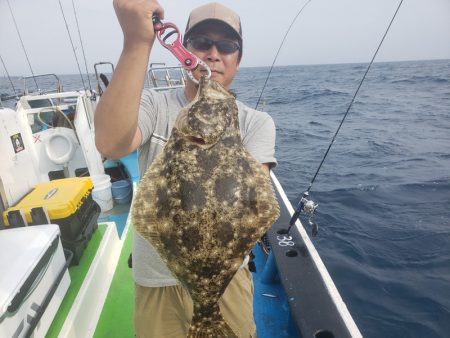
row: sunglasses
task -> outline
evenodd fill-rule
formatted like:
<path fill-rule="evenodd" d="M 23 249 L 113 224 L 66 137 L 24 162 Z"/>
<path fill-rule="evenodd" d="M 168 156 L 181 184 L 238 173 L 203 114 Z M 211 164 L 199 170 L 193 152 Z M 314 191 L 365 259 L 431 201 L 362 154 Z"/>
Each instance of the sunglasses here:
<path fill-rule="evenodd" d="M 203 36 L 194 36 L 196 37 L 189 38 L 188 41 L 194 49 L 202 51 L 207 51 L 215 45 L 219 53 L 224 54 L 230 54 L 235 52 L 240 49 L 239 44 L 231 40 L 222 40 L 216 41 L 212 40 L 207 37 Z"/>

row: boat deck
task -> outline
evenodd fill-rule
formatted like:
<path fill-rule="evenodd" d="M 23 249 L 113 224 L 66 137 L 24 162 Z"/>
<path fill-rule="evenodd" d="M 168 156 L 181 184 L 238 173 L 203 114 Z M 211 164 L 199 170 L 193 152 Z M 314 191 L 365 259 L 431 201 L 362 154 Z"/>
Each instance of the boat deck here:
<path fill-rule="evenodd" d="M 95 332 L 94 337 L 134 337 L 133 322 L 133 283 L 131 270 L 128 266 L 128 258 L 131 251 L 132 237 L 132 232 L 130 229 L 127 234 L 118 264 L 107 298 Z M 254 250 L 256 267 L 257 272 L 253 274 L 255 293 L 254 305 L 255 311 L 254 315 L 258 330 L 258 337 L 262 338 L 285 337 L 298 337 L 295 326 L 290 324 L 290 319 L 289 308 L 283 305 L 287 304 L 286 296 L 279 281 L 273 284 L 264 284 L 261 280 L 262 273 L 265 262 L 265 255 L 257 245 Z"/>
<path fill-rule="evenodd" d="M 134 337 L 133 321 L 134 287 L 132 276 L 132 271 L 128 266 L 128 259 L 131 252 L 132 240 L 132 228 L 126 226 L 128 213 L 120 213 L 120 207 L 114 211 L 101 216 L 98 229 L 94 234 L 85 251 L 79 265 L 70 267 L 69 271 L 72 281 L 70 287 L 50 328 L 47 335 L 49 338 L 58 337 L 70 310 L 87 274 L 105 232 L 106 226 L 102 221 L 115 222 L 123 243 L 115 272 L 94 333 L 92 337 Z M 275 276 L 275 280 L 271 284 L 264 283 L 263 278 L 264 267 L 266 263 L 266 255 L 258 244 L 254 249 L 256 270 L 253 274 L 255 298 L 254 298 L 255 320 L 260 338 L 284 337 L 298 337 L 295 326 L 292 322 L 285 292 L 279 279 Z"/>
<path fill-rule="evenodd" d="M 133 321 L 134 303 L 134 284 L 132 276 L 132 271 L 128 266 L 128 259 L 131 251 L 132 241 L 132 229 L 127 229 L 126 235 L 113 279 L 101 314 L 93 337 L 134 337 Z"/>
<path fill-rule="evenodd" d="M 324 337 L 361 337 L 361 336 L 320 259 L 316 250 L 299 222 L 291 231 L 292 246 L 287 247 L 280 244 L 279 230 L 285 228 L 293 211 L 276 177 L 272 175 L 281 209 L 281 216 L 266 235 L 271 246 L 269 255 L 264 252 L 260 243 L 256 244 L 253 250 L 256 271 L 252 273 L 254 284 L 254 317 L 259 338 L 293 338 L 300 337 L 299 332 L 307 332 L 307 336 Z M 101 214 L 99 220 L 99 228 L 94 234 L 82 258 L 79 266 L 74 266 L 69 269 L 72 283 L 48 334 L 48 337 L 134 337 L 133 321 L 134 303 L 134 285 L 131 269 L 127 266 L 132 244 L 133 230 L 129 218 L 130 205 L 115 205 L 111 211 Z M 104 251 L 96 255 L 96 251 Z M 309 290 L 315 290 L 310 295 Z"/>
<path fill-rule="evenodd" d="M 46 337 L 51 338 L 58 337 L 62 327 L 78 293 L 83 283 L 101 242 L 106 229 L 106 224 L 99 224 L 98 229 L 94 232 L 90 241 L 85 250 L 78 266 L 71 266 L 69 269 L 69 273 L 71 280 L 70 286 L 48 331 Z"/>

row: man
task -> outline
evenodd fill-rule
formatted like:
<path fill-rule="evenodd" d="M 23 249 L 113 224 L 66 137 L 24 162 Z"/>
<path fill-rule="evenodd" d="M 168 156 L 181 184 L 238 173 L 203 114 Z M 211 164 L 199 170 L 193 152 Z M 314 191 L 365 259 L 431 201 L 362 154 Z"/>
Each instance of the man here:
<path fill-rule="evenodd" d="M 127 154 L 138 148 L 139 168 L 142 176 L 169 137 L 178 112 L 196 96 L 198 86 L 188 78 L 185 88 L 162 92 L 143 90 L 148 61 L 155 38 L 151 23 L 153 13 L 158 13 L 164 19 L 164 11 L 156 1 L 114 0 L 114 6 L 124 34 L 124 44 L 122 53 L 110 83 L 99 103 L 95 115 L 96 143 L 99 150 L 106 157 L 117 158 Z M 137 337 L 186 337 L 192 315 L 192 300 L 187 292 L 172 275 L 150 243 L 135 233 L 133 247 L 133 274 L 135 282 L 135 328 Z M 242 33 L 239 15 L 219 3 L 211 3 L 192 10 L 190 15 L 184 37 L 185 46 L 207 64 L 212 72 L 211 78 L 229 88 L 238 70 L 242 54 Z M 243 265 L 231 282 L 220 301 L 221 313 L 238 337 L 256 337 L 256 330 L 253 318 L 253 284 L 248 267 Z M 237 100 L 240 127 L 244 146 L 263 166 L 266 171 L 276 164 L 274 156 L 275 126 L 269 115 L 253 110 Z M 200 67 L 192 73 L 198 80 L 205 72 Z"/>

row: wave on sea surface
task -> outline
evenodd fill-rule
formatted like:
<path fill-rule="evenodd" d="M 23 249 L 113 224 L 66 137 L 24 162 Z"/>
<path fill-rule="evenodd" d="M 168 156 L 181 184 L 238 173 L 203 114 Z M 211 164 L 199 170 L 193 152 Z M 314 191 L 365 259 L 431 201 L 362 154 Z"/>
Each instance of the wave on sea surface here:
<path fill-rule="evenodd" d="M 450 75 L 450 60 L 437 62 L 375 63 L 317 176 L 309 195 L 319 204 L 316 217 L 320 233 L 312 239 L 364 337 L 446 337 L 450 331 L 450 298 L 442 296 L 450 293 L 450 115 L 450 100 L 448 86 Z M 341 92 L 349 94 L 327 95 L 306 100 L 277 98 L 278 105 L 266 105 L 277 126 L 277 141 L 276 154 L 279 163 L 275 171 L 291 202 L 296 205 L 302 193 L 308 187 L 349 103 L 352 92 L 356 87 L 364 67 L 338 65 L 309 68 L 314 74 L 297 73 L 304 87 L 307 78 L 312 95 L 315 88 L 342 86 Z M 311 230 L 307 218 L 301 218 L 309 235 Z M 296 73 L 292 67 L 291 77 Z M 273 83 L 280 88 L 283 84 Z"/>
<path fill-rule="evenodd" d="M 314 240 L 321 256 L 333 277 L 345 299 L 350 292 L 352 300 L 350 308 L 365 336 L 400 337 L 441 337 L 450 314 L 450 298 L 443 299 L 442 295 L 447 293 L 450 277 L 448 273 L 450 258 L 448 252 L 450 245 L 450 220 L 447 215 L 450 204 L 450 176 L 442 179 L 421 183 L 373 186 L 361 184 L 356 187 L 338 189 L 331 191 L 317 191 L 312 194 L 320 204 L 316 220 L 319 224 L 321 233 Z M 377 328 L 369 324 L 375 320 L 387 324 Z M 414 329 L 410 332 L 406 327 L 394 325 L 401 322 Z M 367 305 L 373 310 L 367 312 Z"/>

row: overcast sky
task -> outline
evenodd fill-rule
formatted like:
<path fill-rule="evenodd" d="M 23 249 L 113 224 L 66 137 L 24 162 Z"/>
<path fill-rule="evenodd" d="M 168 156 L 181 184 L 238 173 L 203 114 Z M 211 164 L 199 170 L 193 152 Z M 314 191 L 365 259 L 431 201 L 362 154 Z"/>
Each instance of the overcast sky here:
<path fill-rule="evenodd" d="M 290 65 L 332 63 L 365 62 L 370 60 L 398 4 L 397 0 L 312 0 L 298 18 L 286 40 L 275 65 Z M 450 0 L 405 0 L 389 33 L 375 61 L 387 61 L 429 59 L 450 59 Z M 9 0 L 27 53 L 34 73 L 39 74 L 47 73 L 66 74 L 78 73 L 77 66 L 61 11 L 57 0 Z M 267 0 L 225 0 L 221 2 L 235 10 L 241 15 L 244 39 L 244 55 L 241 67 L 270 66 L 284 35 L 295 16 L 306 1 L 290 0 L 271 1 Z M 89 71 L 93 73 L 93 64 L 100 61 L 117 62 L 122 46 L 122 34 L 112 6 L 112 0 L 74 0 Z M 27 75 L 31 73 L 10 13 L 7 0 L 0 0 L 0 54 L 10 75 Z M 193 8 L 208 1 L 195 0 L 160 0 L 165 10 L 165 20 L 175 23 L 183 32 L 189 11 Z M 84 62 L 71 0 L 61 0 L 79 61 Z M 152 52 L 151 62 L 165 62 L 170 65 L 177 65 L 177 60 L 166 50 L 157 45 Z M 6 74 L 0 63 L 0 76 Z"/>

